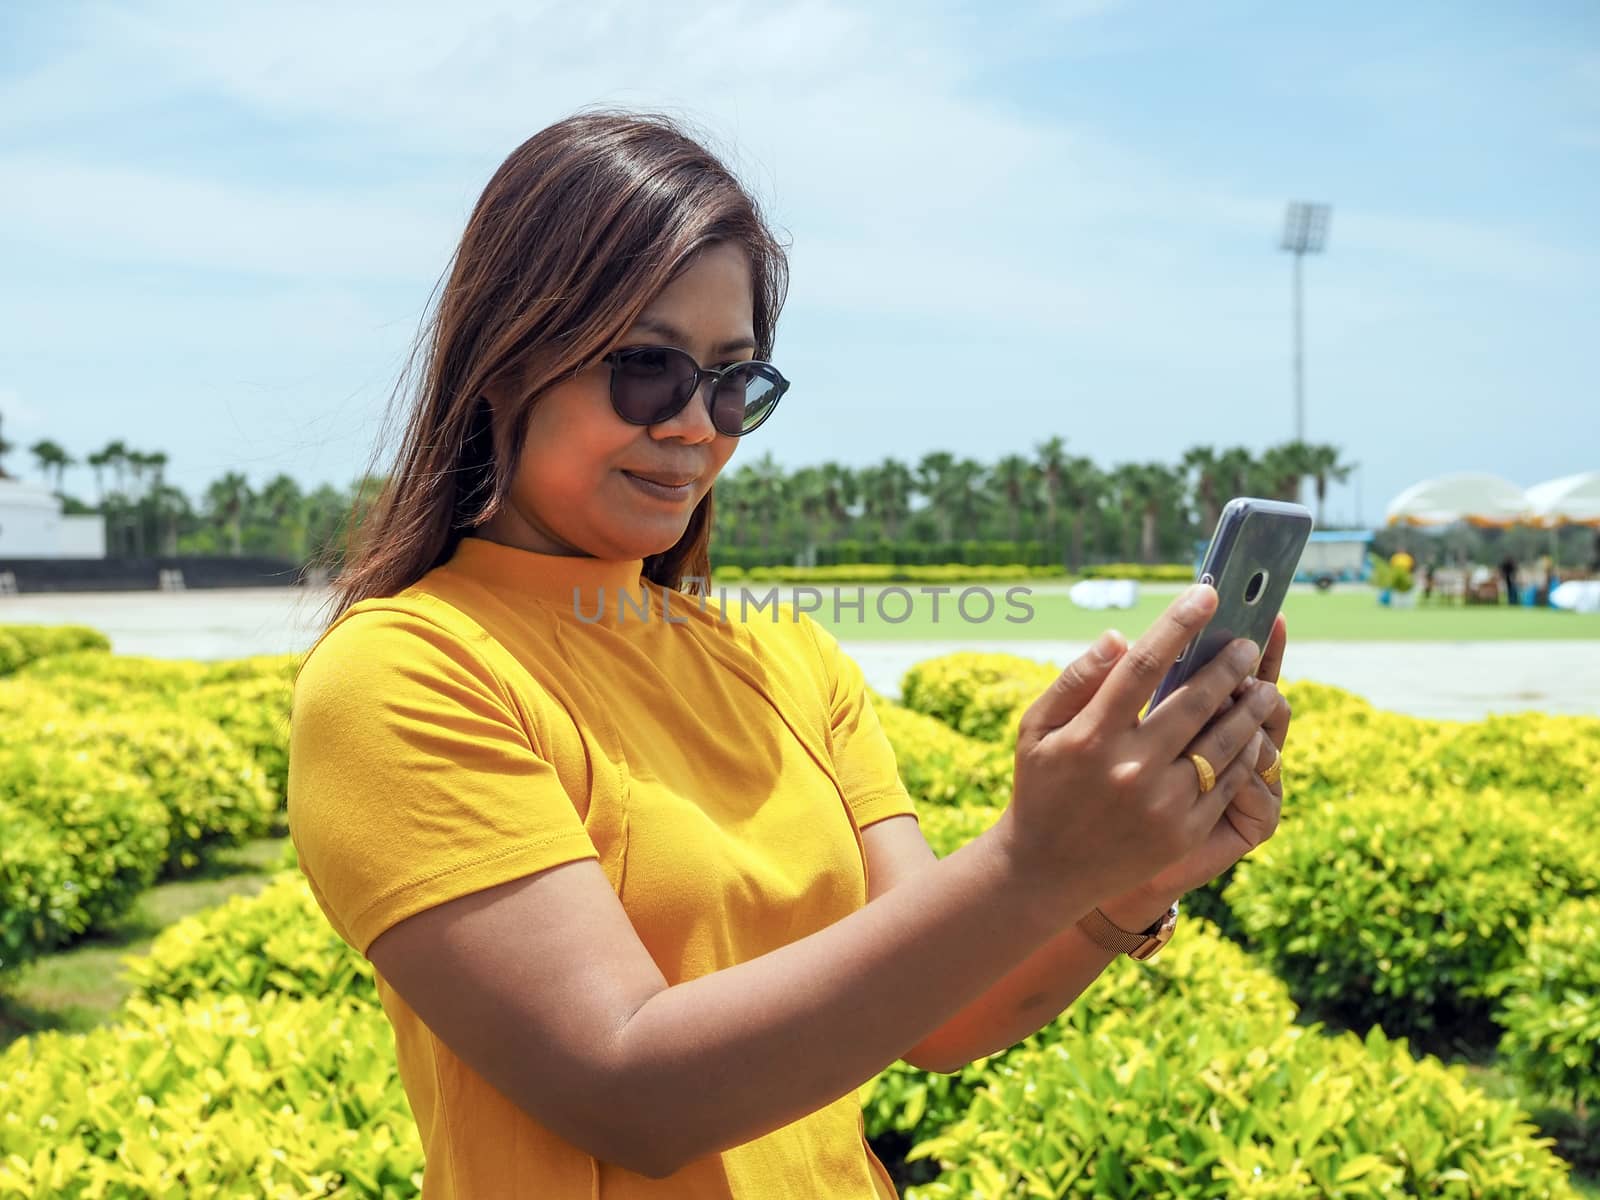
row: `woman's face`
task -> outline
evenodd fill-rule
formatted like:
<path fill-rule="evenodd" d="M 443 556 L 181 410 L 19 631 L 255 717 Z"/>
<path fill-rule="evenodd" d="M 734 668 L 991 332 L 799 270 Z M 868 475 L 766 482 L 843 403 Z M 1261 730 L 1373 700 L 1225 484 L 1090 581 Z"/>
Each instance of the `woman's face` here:
<path fill-rule="evenodd" d="M 738 439 L 716 432 L 705 403 L 708 384 L 673 418 L 650 427 L 628 424 L 611 408 L 609 364 L 598 362 L 550 388 L 533 408 L 525 442 L 505 504 L 478 532 L 489 540 L 543 553 L 615 559 L 641 558 L 667 551 L 681 538 L 691 515 L 735 450 Z M 706 368 L 749 359 L 754 355 L 751 271 L 746 251 L 736 244 L 720 243 L 704 248 L 648 306 L 617 346 L 660 345 L 681 347 Z M 635 474 L 670 481 L 693 480 L 681 496 L 665 496 L 631 478 Z"/>

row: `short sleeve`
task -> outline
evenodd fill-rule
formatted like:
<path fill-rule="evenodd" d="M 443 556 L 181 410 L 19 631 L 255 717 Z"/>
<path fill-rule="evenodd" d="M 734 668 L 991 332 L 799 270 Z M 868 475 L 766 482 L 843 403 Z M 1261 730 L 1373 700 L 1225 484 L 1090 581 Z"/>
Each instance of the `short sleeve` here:
<path fill-rule="evenodd" d="M 897 768 L 895 752 L 871 704 L 862 671 L 827 628 L 803 615 L 823 661 L 830 694 L 830 734 L 835 768 L 845 797 L 861 827 L 894 815 L 916 815 L 914 804 Z"/>
<path fill-rule="evenodd" d="M 336 930 L 363 956 L 377 936 L 402 920 L 435 905 L 560 864 L 599 855 L 552 763 L 536 750 L 502 679 L 464 639 L 423 617 L 391 608 L 348 613 L 312 648 L 295 681 L 290 727 L 287 821 L 303 870 Z"/>

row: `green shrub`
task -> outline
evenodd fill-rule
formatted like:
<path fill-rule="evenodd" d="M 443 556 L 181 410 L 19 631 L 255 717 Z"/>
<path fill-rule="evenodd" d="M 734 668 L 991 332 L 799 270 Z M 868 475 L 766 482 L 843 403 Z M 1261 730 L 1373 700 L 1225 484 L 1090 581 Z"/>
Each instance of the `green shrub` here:
<path fill-rule="evenodd" d="M 992 827 L 1002 814 L 1003 806 L 940 806 L 934 805 L 918 811 L 917 817 L 925 839 L 938 857 L 943 858 Z"/>
<path fill-rule="evenodd" d="M 51 738 L 27 739 L 0 748 L 0 806 L 29 813 L 47 829 L 67 863 L 69 887 L 74 894 L 73 916 L 58 929 L 75 936 L 107 925 L 126 912 L 140 893 L 156 878 L 167 858 L 171 824 L 167 809 L 134 774 L 100 758 L 93 750 L 59 745 Z M 64 939 L 56 934 L 36 940 L 35 951 L 49 949 Z"/>
<path fill-rule="evenodd" d="M 292 681 L 275 673 L 211 682 L 199 688 L 184 701 L 184 712 L 214 721 L 235 743 L 249 754 L 265 774 L 267 785 L 280 809 L 286 806 L 290 710 L 292 698 Z"/>
<path fill-rule="evenodd" d="M 1183 920 L 1181 933 L 1155 958 L 1140 964 L 1124 956 L 1117 958 L 1068 1011 L 1072 1019 L 1092 1024 L 1127 1009 L 1150 1014 L 1152 1020 L 1188 1020 L 1184 1013 L 1212 1011 L 1243 1014 L 1271 1029 L 1287 1025 L 1295 1011 L 1284 985 L 1203 920 Z M 919 1140 L 931 1136 L 964 1115 L 977 1092 L 999 1064 L 1070 1035 L 1069 1016 L 1064 1014 L 1015 1046 L 977 1060 L 953 1074 L 925 1072 L 900 1062 L 889 1067 L 862 1090 L 868 1136 L 902 1133 Z"/>
<path fill-rule="evenodd" d="M 893 747 L 900 776 L 918 806 L 1004 805 L 1010 801 L 1014 763 L 1012 754 L 1007 748 L 960 735 L 938 720 L 880 699 L 873 706 Z"/>
<path fill-rule="evenodd" d="M 318 906 L 303 875 L 296 871 L 278 876 L 256 897 L 234 896 L 221 905 L 173 924 L 156 938 L 148 954 L 124 956 L 123 963 L 138 996 L 179 1000 L 199 998 L 210 992 L 256 997 L 276 992 L 299 998 L 343 997 L 374 1006 L 378 1001 L 371 964 L 340 939 Z"/>
<path fill-rule="evenodd" d="M 970 652 L 957 652 L 922 660 L 907 670 L 901 682 L 901 703 L 910 709 L 938 719 L 951 728 L 970 737 L 1014 746 L 1016 725 L 1022 714 L 1061 672 L 1059 668 L 1017 655 Z"/>
<path fill-rule="evenodd" d="M 83 902 L 84 890 L 72 861 L 54 830 L 33 814 L 0 800 L 0 881 L 0 972 L 10 971 L 86 930 L 92 922 Z"/>
<path fill-rule="evenodd" d="M 1287 1198 L 1425 1196 L 1575 1200 L 1564 1166 L 1516 1105 L 1488 1097 L 1467 1083 L 1461 1069 L 1413 1058 L 1404 1042 L 1390 1042 L 1375 1028 L 1364 1042 L 1351 1033 L 1329 1038 L 1314 1028 L 1265 1024 L 1250 1016 L 1171 1005 L 1156 1012 L 1130 1008 L 1105 1016 L 1075 1019 L 1059 1042 L 1029 1047 L 994 1065 L 963 1119 L 913 1149 L 907 1159 L 935 1158 L 943 1169 L 936 1181 L 908 1188 L 907 1200 L 1079 1196 L 1155 1200 L 1200 1197 Z"/>
<path fill-rule="evenodd" d="M 1177 564 L 1110 563 L 1083 567 L 1081 574 L 1086 578 L 1114 578 L 1131 579 L 1144 582 L 1194 582 L 1197 570 L 1191 565 Z"/>
<path fill-rule="evenodd" d="M 422 1147 L 395 1065 L 393 1035 L 380 1007 L 352 1006 L 340 997 L 311 1000 L 269 994 L 261 999 L 222 995 L 187 1001 L 130 999 L 118 1021 L 84 1034 L 38 1033 L 0 1051 L 0 1196 L 39 1196 L 59 1200 L 246 1195 L 264 1196 L 415 1195 L 421 1185 Z"/>
<path fill-rule="evenodd" d="M 81 651 L 89 651 L 104 654 L 110 651 L 110 641 L 102 632 L 88 627 L 75 625 L 27 625 L 9 624 L 0 626 L 0 675 L 6 675 L 36 661 L 55 655 L 65 655 Z"/>
<path fill-rule="evenodd" d="M 32 663 L 20 673 L 23 678 L 40 682 L 49 681 L 59 683 L 70 689 L 82 684 L 116 684 L 135 692 L 168 696 L 181 696 L 205 681 L 208 675 L 208 665 L 195 661 L 112 654 L 88 650 L 56 654 Z"/>
<path fill-rule="evenodd" d="M 1492 975 L 1522 958 L 1531 925 L 1565 896 L 1600 892 L 1600 860 L 1592 836 L 1487 790 L 1470 797 L 1451 795 L 1431 803 L 1396 803 L 1383 793 L 1297 804 L 1281 832 L 1238 865 L 1223 898 L 1245 932 L 1305 1001 L 1325 1007 L 1356 1023 L 1380 1022 L 1391 1032 L 1421 1030 L 1486 1017 L 1485 985 Z"/>
<path fill-rule="evenodd" d="M 1563 904 L 1531 930 L 1525 955 L 1492 981 L 1489 990 L 1499 999 L 1493 1019 L 1506 1030 L 1498 1048 L 1505 1062 L 1532 1086 L 1553 1096 L 1572 1100 L 1581 1116 L 1600 1112 L 1600 898 L 1592 897 Z"/>
<path fill-rule="evenodd" d="M 171 815 L 171 839 L 168 849 L 168 872 L 192 869 L 214 847 L 235 845 L 270 832 L 280 800 L 270 789 L 265 772 L 212 722 L 154 706 L 118 715 L 64 718 L 48 717 L 28 724 L 24 736 L 66 750 L 87 752 L 99 761 L 138 778 Z"/>

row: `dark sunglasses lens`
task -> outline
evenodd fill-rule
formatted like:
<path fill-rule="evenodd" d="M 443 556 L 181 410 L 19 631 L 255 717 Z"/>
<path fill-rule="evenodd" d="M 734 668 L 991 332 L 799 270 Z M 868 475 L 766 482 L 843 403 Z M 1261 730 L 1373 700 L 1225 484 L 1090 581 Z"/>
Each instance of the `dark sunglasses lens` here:
<path fill-rule="evenodd" d="M 623 419 L 636 424 L 652 424 L 668 420 L 683 407 L 693 381 L 695 365 L 686 354 L 668 347 L 629 350 L 615 361 L 612 380 L 612 398 L 615 409 Z"/>
<path fill-rule="evenodd" d="M 716 391 L 712 412 L 713 423 L 720 432 L 730 436 L 739 436 L 755 428 L 770 415 L 782 394 L 782 377 L 775 369 L 765 363 L 749 363 L 725 376 Z"/>

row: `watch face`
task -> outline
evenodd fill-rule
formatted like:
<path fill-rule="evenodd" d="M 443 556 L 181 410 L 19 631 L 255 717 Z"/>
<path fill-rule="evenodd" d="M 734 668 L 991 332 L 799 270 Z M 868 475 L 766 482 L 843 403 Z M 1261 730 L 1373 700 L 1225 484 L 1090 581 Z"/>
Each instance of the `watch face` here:
<path fill-rule="evenodd" d="M 1176 902 L 1161 923 L 1158 929 L 1139 946 L 1128 952 L 1130 957 L 1137 960 L 1147 960 L 1159 951 L 1171 938 L 1175 928 L 1178 912 Z"/>

